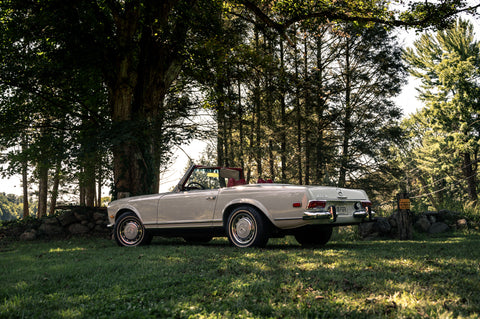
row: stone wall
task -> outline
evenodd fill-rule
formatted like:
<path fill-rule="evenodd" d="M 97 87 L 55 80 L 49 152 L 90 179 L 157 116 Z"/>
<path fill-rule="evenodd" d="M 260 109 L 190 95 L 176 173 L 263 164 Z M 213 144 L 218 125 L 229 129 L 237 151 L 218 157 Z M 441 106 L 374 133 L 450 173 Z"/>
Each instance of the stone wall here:
<path fill-rule="evenodd" d="M 469 223 L 466 219 L 462 217 L 460 213 L 444 210 L 436 212 L 424 212 L 420 214 L 413 214 L 413 225 L 416 231 L 422 233 L 436 234 L 458 229 L 468 229 Z M 395 215 L 392 215 L 388 217 L 378 217 L 375 222 L 361 224 L 358 229 L 359 235 L 361 238 L 390 237 L 397 237 L 397 225 Z"/>
<path fill-rule="evenodd" d="M 27 222 L 21 230 L 17 230 L 17 236 L 20 231 L 19 240 L 33 240 L 39 238 L 67 238 L 73 236 L 93 236 L 109 238 L 112 231 L 107 227 L 108 223 L 107 208 L 68 207 L 57 210 L 56 216 L 50 216 L 42 219 L 30 224 Z"/>

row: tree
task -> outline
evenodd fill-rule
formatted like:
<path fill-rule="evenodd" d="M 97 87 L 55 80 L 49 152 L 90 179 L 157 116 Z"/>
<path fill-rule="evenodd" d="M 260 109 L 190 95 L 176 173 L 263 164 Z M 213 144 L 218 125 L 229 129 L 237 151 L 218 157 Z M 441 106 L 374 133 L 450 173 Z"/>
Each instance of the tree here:
<path fill-rule="evenodd" d="M 5 220 L 10 220 L 15 219 L 19 217 L 21 213 L 21 199 L 16 197 L 15 195 L 10 194 L 0 193 L 0 221 Z"/>
<path fill-rule="evenodd" d="M 241 4 L 252 14 L 256 15 L 265 25 L 275 30 L 288 39 L 287 30 L 293 25 L 304 20 L 314 20 L 321 24 L 332 22 L 351 22 L 358 25 L 365 25 L 380 24 L 397 27 L 413 27 L 421 29 L 432 27 L 445 28 L 453 22 L 457 14 L 463 12 L 475 14 L 480 4 L 469 5 L 469 1 L 447 0 L 436 2 L 431 2 L 394 0 L 389 2 L 379 1 L 344 0 L 340 5 L 337 1 L 325 0 L 320 1 L 296 0 L 290 0 L 265 4 L 261 1 L 249 0 L 236 0 Z M 262 8 L 268 8 L 268 12 Z"/>
<path fill-rule="evenodd" d="M 341 29 L 346 35 L 339 39 L 341 57 L 338 57 L 337 88 L 340 92 L 334 98 L 337 104 L 338 115 L 337 122 L 339 130 L 339 170 L 338 185 L 342 187 L 346 186 L 348 174 L 358 175 L 355 179 L 352 175 L 350 180 L 356 180 L 360 176 L 375 170 L 382 161 L 381 151 L 388 146 L 398 130 L 395 130 L 395 123 L 400 118 L 401 112 L 393 103 L 391 99 L 400 92 L 401 87 L 405 80 L 406 73 L 401 56 L 401 50 L 395 39 L 382 27 L 362 28 L 348 25 Z"/>
<path fill-rule="evenodd" d="M 478 159 L 480 126 L 478 119 L 480 115 L 480 43 L 474 39 L 473 26 L 469 22 L 459 19 L 451 28 L 432 34 L 425 34 L 418 40 L 414 42 L 414 48 L 408 48 L 405 52 L 405 59 L 410 63 L 412 75 L 422 80 L 422 86 L 420 90 L 420 99 L 426 104 L 424 113 L 427 129 L 440 133 L 445 142 L 440 144 L 443 149 L 448 149 L 461 159 L 457 164 L 458 170 L 462 172 L 469 200 L 477 202 L 477 163 Z M 428 147 L 434 147 L 435 143 L 431 143 Z"/>
<path fill-rule="evenodd" d="M 7 42 L 13 53 L 11 61 L 20 61 L 12 65 L 20 66 L 47 47 L 50 53 L 44 63 L 44 71 L 49 71 L 52 66 L 59 65 L 57 79 L 68 79 L 74 70 L 91 70 L 103 78 L 97 85 L 104 87 L 108 94 L 108 120 L 112 123 L 111 142 L 115 194 L 134 195 L 157 192 L 159 183 L 159 170 L 162 159 L 174 136 L 164 120 L 177 110 L 166 104 L 165 99 L 182 69 L 182 65 L 190 58 L 195 59 L 193 47 L 203 45 L 210 38 L 215 36 L 215 21 L 223 17 L 219 13 L 222 9 L 256 23 L 261 28 L 271 28 L 286 38 L 288 28 L 302 20 L 315 18 L 319 24 L 328 21 L 354 21 L 358 23 L 380 22 L 386 24 L 424 27 L 432 25 L 444 25 L 456 12 L 478 8 L 479 4 L 470 8 L 462 1 L 444 0 L 437 4 L 414 2 L 403 12 L 390 11 L 382 1 L 367 2 L 348 0 L 339 5 L 337 1 L 286 1 L 267 3 L 261 9 L 256 3 L 245 0 L 231 1 L 183 0 L 155 1 L 148 0 L 106 1 L 78 0 L 71 2 L 56 0 L 34 1 L 13 0 L 0 2 L 2 27 L 7 29 L 14 40 Z M 18 73 L 14 72 L 2 73 L 3 81 L 51 100 L 57 91 L 49 89 L 52 77 L 30 77 L 20 68 Z M 91 112 L 85 103 L 78 104 L 48 103 L 45 108 L 65 107 L 64 114 L 76 113 L 82 123 L 81 110 L 86 110 L 90 120 L 95 120 L 99 112 Z M 269 7 L 268 15 L 261 10 Z M 69 93 L 78 93 L 74 87 Z M 38 81 L 22 81 L 33 78 Z M 244 15 L 242 7 L 248 9 Z M 24 51 L 16 50 L 20 46 Z"/>
<path fill-rule="evenodd" d="M 28 205 L 27 182 L 27 163 L 35 167 L 34 172 L 39 183 L 39 217 L 47 214 L 48 191 L 51 185 L 48 180 L 53 180 L 53 187 L 50 198 L 50 213 L 53 213 L 64 167 L 68 165 L 70 174 L 74 175 L 78 168 L 76 159 L 78 135 L 84 129 L 80 123 L 89 122 L 97 129 L 94 135 L 100 136 L 109 126 L 104 114 L 106 107 L 106 91 L 98 76 L 100 72 L 85 61 L 85 57 L 74 50 L 67 50 L 64 39 L 70 36 L 66 33 L 56 33 L 53 27 L 45 19 L 51 18 L 54 13 L 42 11 L 34 2 L 1 2 L 0 70 L 0 120 L 2 127 L 0 142 L 8 148 L 9 174 L 22 172 L 26 210 Z M 64 20 L 57 20 L 57 28 L 68 22 Z M 44 24 L 44 28 L 40 30 L 32 26 Z M 84 140 L 83 147 L 90 142 Z M 21 149 L 13 147 L 21 144 Z"/>

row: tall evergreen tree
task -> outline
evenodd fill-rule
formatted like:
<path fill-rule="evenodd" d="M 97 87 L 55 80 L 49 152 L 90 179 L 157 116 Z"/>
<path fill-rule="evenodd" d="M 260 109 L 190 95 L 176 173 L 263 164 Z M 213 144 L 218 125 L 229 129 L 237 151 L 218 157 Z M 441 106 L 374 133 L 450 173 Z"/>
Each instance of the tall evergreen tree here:
<path fill-rule="evenodd" d="M 472 24 L 460 19 L 451 28 L 435 33 L 424 34 L 420 39 L 414 42 L 414 48 L 408 48 L 405 52 L 405 58 L 411 65 L 411 74 L 421 80 L 420 98 L 425 104 L 425 122 L 431 130 L 441 132 L 446 149 L 450 150 L 461 159 L 457 165 L 458 170 L 462 173 L 469 199 L 475 203 L 478 198 L 477 191 L 478 181 L 477 176 L 477 165 L 479 146 L 480 124 L 478 120 L 480 113 L 480 44 L 477 40 L 476 42 Z"/>
<path fill-rule="evenodd" d="M 400 109 L 391 101 L 400 91 L 402 85 L 405 81 L 406 71 L 401 58 L 401 50 L 396 40 L 382 27 L 360 28 L 350 25 L 342 29 L 345 34 L 339 41 L 341 53 L 338 58 L 338 81 L 337 88 L 341 91 L 334 98 L 338 113 L 339 142 L 339 169 L 338 186 L 347 186 L 348 175 L 354 180 L 376 169 L 382 161 L 380 154 L 383 148 L 387 147 L 396 133 L 395 126 L 401 115 Z"/>

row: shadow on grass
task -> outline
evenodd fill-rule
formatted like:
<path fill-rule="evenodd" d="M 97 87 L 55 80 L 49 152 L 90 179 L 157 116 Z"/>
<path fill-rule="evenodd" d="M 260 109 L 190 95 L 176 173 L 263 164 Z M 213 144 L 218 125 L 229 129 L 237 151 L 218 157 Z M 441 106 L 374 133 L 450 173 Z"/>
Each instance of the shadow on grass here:
<path fill-rule="evenodd" d="M 458 235 L 437 238 L 422 238 L 412 241 L 385 240 L 348 242 L 334 241 L 319 249 L 301 248 L 294 240 L 274 239 L 265 249 L 240 249 L 231 247 L 225 238 L 215 239 L 209 244 L 194 245 L 179 239 L 155 238 L 151 246 L 131 248 L 120 248 L 110 241 L 79 240 L 68 242 L 17 244 L 15 250 L 1 253 L 0 268 L 5 274 L 0 291 L 0 317 L 92 317 L 96 318 L 129 317 L 205 317 L 209 318 L 232 317 L 333 317 L 404 317 L 475 316 L 480 310 L 479 250 L 472 247 L 480 247 L 480 235 Z"/>

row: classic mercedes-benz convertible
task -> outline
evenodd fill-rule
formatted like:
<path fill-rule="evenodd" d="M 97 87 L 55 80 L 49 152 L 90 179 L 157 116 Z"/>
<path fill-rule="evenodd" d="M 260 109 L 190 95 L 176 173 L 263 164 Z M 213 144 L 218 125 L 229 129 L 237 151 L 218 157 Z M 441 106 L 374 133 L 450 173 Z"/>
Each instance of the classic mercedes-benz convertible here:
<path fill-rule="evenodd" d="M 126 198 L 113 201 L 108 208 L 110 226 L 114 228 L 114 237 L 119 246 L 136 246 L 150 243 L 152 236 L 181 237 L 190 242 L 207 242 L 214 237 L 227 236 L 232 245 L 239 247 L 264 247 L 271 237 L 281 237 L 292 234 L 300 244 L 310 246 L 326 244 L 332 235 L 332 227 L 358 224 L 372 220 L 371 203 L 363 190 L 316 186 L 301 186 L 273 183 L 269 180 L 259 180 L 257 184 L 246 184 L 242 169 L 192 165 L 172 192 Z"/>

